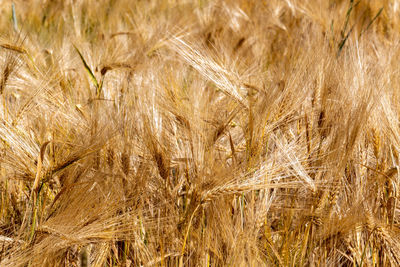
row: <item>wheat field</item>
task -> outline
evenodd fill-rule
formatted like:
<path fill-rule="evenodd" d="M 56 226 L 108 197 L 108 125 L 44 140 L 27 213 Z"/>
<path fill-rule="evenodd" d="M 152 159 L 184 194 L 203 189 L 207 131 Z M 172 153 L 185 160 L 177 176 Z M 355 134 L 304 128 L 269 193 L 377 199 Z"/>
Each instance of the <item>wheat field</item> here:
<path fill-rule="evenodd" d="M 355 266 L 400 266 L 400 172 L 400 0 L 390 0 L 131 0 L 16 0 L 1 2 L 0 13 L 0 266 Z"/>

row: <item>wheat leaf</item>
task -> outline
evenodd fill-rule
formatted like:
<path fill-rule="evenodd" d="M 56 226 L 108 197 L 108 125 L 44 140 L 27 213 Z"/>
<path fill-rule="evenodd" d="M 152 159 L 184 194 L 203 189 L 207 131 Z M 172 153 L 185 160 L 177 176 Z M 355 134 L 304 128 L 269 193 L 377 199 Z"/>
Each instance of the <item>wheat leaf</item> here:
<path fill-rule="evenodd" d="M 15 4 L 13 2 L 12 4 L 12 17 L 13 27 L 16 32 L 18 32 L 18 24 L 16 14 L 15 8 Z"/>
<path fill-rule="evenodd" d="M 96 88 L 96 94 L 98 98 L 100 95 L 100 87 L 98 82 L 96 78 L 91 69 L 85 60 L 82 54 L 79 50 L 75 45 L 73 45 L 75 49 L 79 55 L 82 62 L 92 81 Z"/>

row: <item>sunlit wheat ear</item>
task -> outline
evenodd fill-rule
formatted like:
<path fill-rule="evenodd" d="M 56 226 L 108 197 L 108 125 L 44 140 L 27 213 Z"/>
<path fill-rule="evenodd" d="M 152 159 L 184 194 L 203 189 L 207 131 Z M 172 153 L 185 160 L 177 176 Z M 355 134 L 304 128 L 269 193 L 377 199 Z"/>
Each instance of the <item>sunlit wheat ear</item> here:
<path fill-rule="evenodd" d="M 38 157 L 37 164 L 37 170 L 35 180 L 32 187 L 32 193 L 33 191 L 36 195 L 37 193 L 39 184 L 42 173 L 43 162 L 47 147 L 50 142 L 51 141 L 48 141 L 43 144 L 42 145 L 40 149 L 40 153 Z"/>
<path fill-rule="evenodd" d="M 172 48 L 186 60 L 188 64 L 192 65 L 202 75 L 206 78 L 214 82 L 219 88 L 223 92 L 228 96 L 239 103 L 245 108 L 247 108 L 247 104 L 245 102 L 241 92 L 239 91 L 242 89 L 239 80 L 239 78 L 235 72 L 226 68 L 212 59 L 212 58 L 202 54 L 201 50 L 197 50 L 192 47 L 186 42 L 179 37 L 174 37 L 170 42 Z"/>
<path fill-rule="evenodd" d="M 7 54 L 2 72 L 0 86 L 0 92 L 2 95 L 4 91 L 11 75 L 22 65 L 21 59 L 18 54 L 22 54 L 26 53 L 26 50 L 20 47 L 4 43 L 0 45 L 3 51 L 5 50 Z"/>

